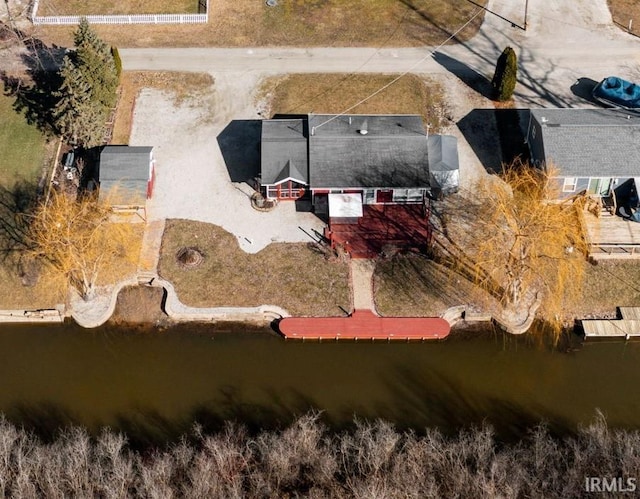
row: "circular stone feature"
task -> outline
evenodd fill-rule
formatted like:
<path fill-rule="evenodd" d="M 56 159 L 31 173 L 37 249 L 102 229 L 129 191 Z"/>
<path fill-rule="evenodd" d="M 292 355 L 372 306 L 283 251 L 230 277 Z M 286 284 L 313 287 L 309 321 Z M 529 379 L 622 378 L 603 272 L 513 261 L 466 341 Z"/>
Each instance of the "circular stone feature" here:
<path fill-rule="evenodd" d="M 181 267 L 188 268 L 194 268 L 200 265 L 204 260 L 204 256 L 202 252 L 197 248 L 193 247 L 184 247 L 179 250 L 176 254 L 176 260 Z"/>

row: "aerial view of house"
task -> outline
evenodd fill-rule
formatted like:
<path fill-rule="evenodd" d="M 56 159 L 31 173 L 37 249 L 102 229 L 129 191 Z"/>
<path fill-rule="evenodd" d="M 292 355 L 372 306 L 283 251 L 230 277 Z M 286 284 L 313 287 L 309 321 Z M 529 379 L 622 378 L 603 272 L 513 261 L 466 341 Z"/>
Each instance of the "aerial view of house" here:
<path fill-rule="evenodd" d="M 618 198 L 628 195 L 640 173 L 638 166 L 640 162 L 640 116 L 621 109 L 548 109 L 531 109 L 527 137 L 532 161 L 539 165 L 552 165 L 557 171 L 559 194 L 562 198 L 570 197 L 582 192 L 599 197 L 608 197 L 615 192 Z"/>
<path fill-rule="evenodd" d="M 626 0 L 400 0 L 303 1 L 297 0 L 114 0 L 5 0 L 0 13 L 0 342 L 0 497 L 374 498 L 399 497 L 636 497 L 640 486 L 640 342 L 640 89 L 634 65 L 640 51 L 640 3 Z"/>
<path fill-rule="evenodd" d="M 298 199 L 309 191 L 315 211 L 330 215 L 328 198 L 329 194 L 359 193 L 363 205 L 380 204 L 423 203 L 427 196 L 440 191 L 452 192 L 458 188 L 458 172 L 457 139 L 451 136 L 427 135 L 420 116 L 358 115 L 313 115 L 304 118 L 265 120 L 262 125 L 261 154 L 261 184 L 268 199 Z"/>

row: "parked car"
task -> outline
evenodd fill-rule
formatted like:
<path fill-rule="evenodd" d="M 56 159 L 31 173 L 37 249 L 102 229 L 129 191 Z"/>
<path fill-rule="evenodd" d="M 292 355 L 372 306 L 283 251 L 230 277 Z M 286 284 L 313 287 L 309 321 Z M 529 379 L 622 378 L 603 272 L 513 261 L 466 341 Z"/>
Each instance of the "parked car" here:
<path fill-rule="evenodd" d="M 604 79 L 594 87 L 592 95 L 595 100 L 607 106 L 616 107 L 627 109 L 640 109 L 640 87 L 636 84 L 615 76 L 611 76 Z"/>

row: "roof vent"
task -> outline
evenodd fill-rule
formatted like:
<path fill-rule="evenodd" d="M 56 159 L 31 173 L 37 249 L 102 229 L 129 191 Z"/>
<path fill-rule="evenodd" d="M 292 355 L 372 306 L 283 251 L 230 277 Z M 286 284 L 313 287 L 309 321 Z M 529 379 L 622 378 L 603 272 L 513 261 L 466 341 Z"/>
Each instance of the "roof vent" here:
<path fill-rule="evenodd" d="M 368 133 L 369 132 L 365 129 L 362 129 L 358 130 L 358 133 L 362 135 L 367 135 Z"/>
<path fill-rule="evenodd" d="M 545 124 L 549 121 L 548 120 L 547 118 L 543 116 L 542 118 L 541 116 L 541 123 Z"/>

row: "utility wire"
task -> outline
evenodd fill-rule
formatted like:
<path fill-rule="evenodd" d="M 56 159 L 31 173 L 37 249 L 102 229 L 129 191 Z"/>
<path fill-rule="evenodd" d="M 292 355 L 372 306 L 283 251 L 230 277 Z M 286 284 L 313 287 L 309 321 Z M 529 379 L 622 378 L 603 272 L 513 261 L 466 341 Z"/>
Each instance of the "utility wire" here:
<path fill-rule="evenodd" d="M 333 116 L 320 124 L 314 126 L 314 130 L 344 115 L 350 111 L 373 97 L 392 85 L 411 72 L 415 68 L 421 64 L 427 59 L 432 56 L 442 47 L 453 38 L 461 31 L 469 25 L 479 14 L 486 9 L 481 8 L 466 22 L 444 41 L 424 57 L 415 63 L 407 70 L 368 96 L 340 113 Z"/>

